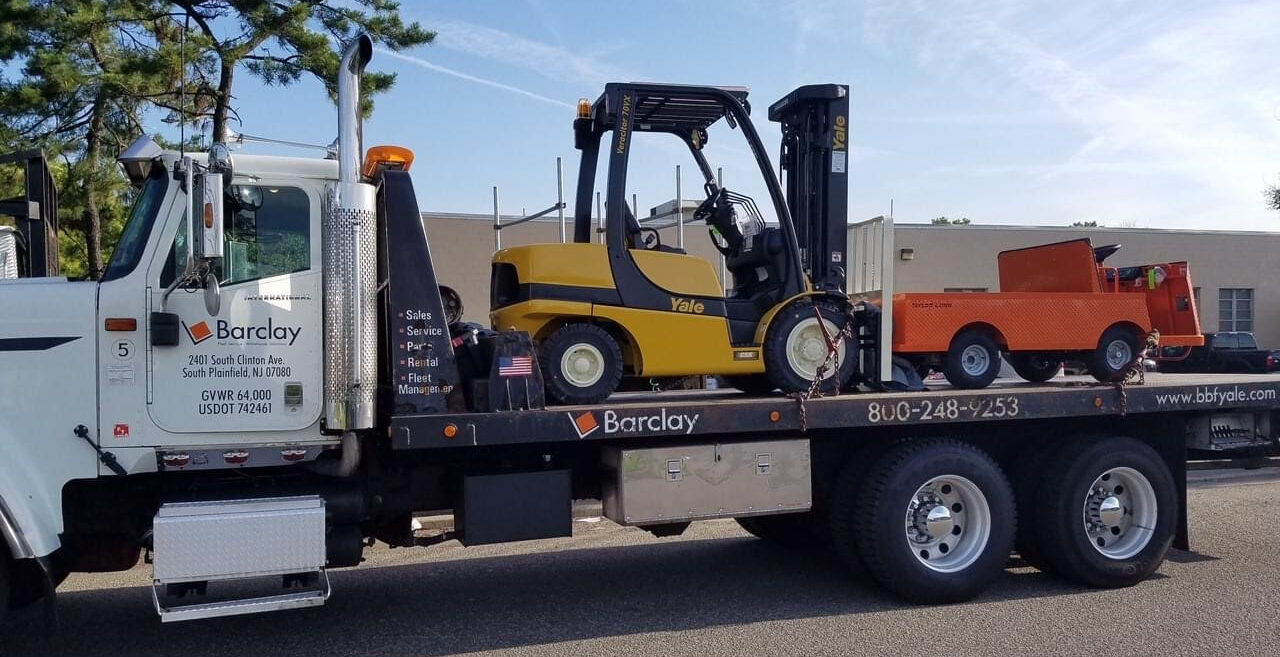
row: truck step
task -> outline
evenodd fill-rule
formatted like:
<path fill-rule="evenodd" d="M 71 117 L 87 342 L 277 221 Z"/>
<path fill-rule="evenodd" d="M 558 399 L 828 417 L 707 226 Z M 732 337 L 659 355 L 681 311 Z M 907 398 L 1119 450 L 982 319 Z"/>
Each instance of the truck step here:
<path fill-rule="evenodd" d="M 326 521 L 324 500 L 318 496 L 163 503 L 153 521 L 153 599 L 163 622 L 236 615 L 322 605 L 331 592 L 326 572 Z M 231 600 L 175 606 L 169 604 L 170 593 L 203 592 L 211 582 L 264 580 L 281 577 L 286 589 L 301 582 L 306 590 Z"/>
<path fill-rule="evenodd" d="M 160 586 L 152 586 L 153 601 L 156 610 L 163 623 L 187 621 L 322 606 L 330 595 L 330 588 L 327 573 L 320 571 L 320 580 L 323 584 L 322 588 L 277 595 L 174 606 L 167 606 L 162 601 Z"/>

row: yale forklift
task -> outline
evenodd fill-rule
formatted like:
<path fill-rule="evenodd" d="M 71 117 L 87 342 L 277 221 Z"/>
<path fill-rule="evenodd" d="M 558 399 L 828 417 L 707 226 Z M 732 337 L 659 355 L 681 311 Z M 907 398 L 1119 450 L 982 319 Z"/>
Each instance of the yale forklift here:
<path fill-rule="evenodd" d="M 582 98 L 574 124 L 575 146 L 582 153 L 575 200 L 573 242 L 527 245 L 497 251 L 492 260 L 491 319 L 494 329 L 527 331 L 535 340 L 548 400 L 565 404 L 597 403 L 613 392 L 624 376 L 655 377 L 721 375 L 746 392 L 836 391 L 853 377 L 859 358 L 845 284 L 849 93 L 846 85 L 829 84 L 802 86 L 771 105 L 767 118 L 782 125 L 781 170 L 786 173 L 784 190 L 751 121 L 746 88 L 642 83 L 609 83 L 595 104 Z M 704 223 L 733 280 L 727 295 L 712 263 L 663 242 L 657 229 L 641 226 L 625 201 L 629 153 L 635 132 L 666 133 L 685 143 L 704 180 L 705 198 L 693 213 L 693 221 Z M 722 119 L 744 136 L 768 191 L 778 225 L 767 224 L 754 200 L 719 185 L 703 152 L 710 127 Z M 609 134 L 604 244 L 594 243 L 591 212 L 600 148 Z"/>

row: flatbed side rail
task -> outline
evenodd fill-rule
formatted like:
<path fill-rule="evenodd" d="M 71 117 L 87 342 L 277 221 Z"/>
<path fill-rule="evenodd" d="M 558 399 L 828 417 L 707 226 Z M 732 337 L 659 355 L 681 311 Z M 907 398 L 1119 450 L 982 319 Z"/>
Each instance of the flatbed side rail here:
<path fill-rule="evenodd" d="M 947 389 L 920 393 L 860 393 L 810 400 L 806 405 L 808 430 L 1074 418 L 1099 418 L 1158 413 L 1242 409 L 1276 409 L 1280 394 L 1280 376 L 1261 375 L 1252 377 L 1164 375 L 1154 383 L 1123 388 L 1079 381 L 1037 385 L 1016 384 L 973 391 Z M 798 405 L 784 397 L 749 397 L 736 393 L 707 391 L 692 393 L 664 393 L 638 399 L 621 396 L 600 405 L 498 413 L 396 416 L 391 419 L 391 436 L 394 449 L 420 449 L 645 438 L 719 437 L 736 434 L 800 433 L 804 430 Z"/>

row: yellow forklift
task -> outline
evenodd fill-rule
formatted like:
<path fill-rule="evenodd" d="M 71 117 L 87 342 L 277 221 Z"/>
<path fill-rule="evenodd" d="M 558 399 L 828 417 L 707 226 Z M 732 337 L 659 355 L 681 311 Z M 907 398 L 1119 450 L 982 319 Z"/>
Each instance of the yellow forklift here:
<path fill-rule="evenodd" d="M 845 287 L 849 87 L 832 84 L 802 86 L 770 106 L 768 116 L 782 127 L 781 171 L 785 174 L 785 193 L 752 123 L 746 88 L 639 83 L 610 83 L 596 102 L 580 101 L 574 126 L 575 146 L 581 151 L 572 242 L 528 245 L 499 250 L 492 259 L 491 316 L 494 329 L 527 331 L 534 338 L 548 400 L 564 404 L 598 403 L 610 395 L 625 376 L 648 377 L 719 375 L 746 392 L 838 391 L 855 373 L 857 340 Z M 726 295 L 712 262 L 662 242 L 659 230 L 641 226 L 625 201 L 628 159 L 635 133 L 665 133 L 685 143 L 704 181 L 705 198 L 693 213 L 693 221 L 704 223 L 733 280 Z M 703 152 L 710 126 L 722 120 L 741 133 L 756 161 L 778 221 L 767 224 L 753 199 L 720 186 Z M 608 149 L 604 244 L 594 243 L 591 211 L 601 144 Z"/>

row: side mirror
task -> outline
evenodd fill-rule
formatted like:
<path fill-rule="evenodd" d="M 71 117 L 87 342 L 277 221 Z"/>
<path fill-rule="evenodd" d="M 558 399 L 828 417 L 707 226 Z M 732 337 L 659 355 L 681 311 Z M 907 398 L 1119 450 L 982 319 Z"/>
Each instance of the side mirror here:
<path fill-rule="evenodd" d="M 224 255 L 224 193 L 221 173 L 204 172 L 194 176 L 194 212 L 191 235 L 194 236 L 195 257 L 204 260 L 221 259 Z"/>

